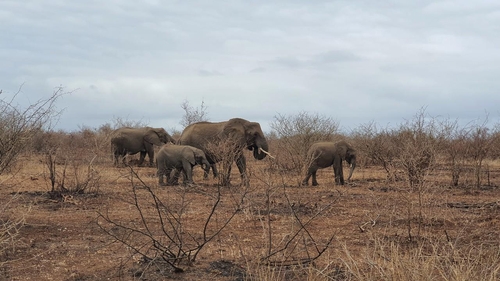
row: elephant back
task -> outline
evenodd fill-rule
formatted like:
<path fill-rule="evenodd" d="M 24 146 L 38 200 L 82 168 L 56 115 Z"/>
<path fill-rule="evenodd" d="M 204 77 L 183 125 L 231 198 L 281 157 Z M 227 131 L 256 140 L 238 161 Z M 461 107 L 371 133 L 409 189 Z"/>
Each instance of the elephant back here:
<path fill-rule="evenodd" d="M 204 121 L 204 122 L 193 123 L 185 128 L 177 141 L 177 144 L 182 145 L 188 145 L 202 149 L 204 149 L 207 143 L 216 139 L 217 136 L 222 132 L 223 128 L 225 122 L 216 122 L 218 123 L 208 122 Z"/>
<path fill-rule="evenodd" d="M 335 146 L 335 143 L 331 142 L 321 141 L 322 142 L 317 142 L 312 144 L 309 149 L 308 151 L 308 155 L 312 155 L 320 151 L 325 150 L 329 150 L 333 151 Z"/>

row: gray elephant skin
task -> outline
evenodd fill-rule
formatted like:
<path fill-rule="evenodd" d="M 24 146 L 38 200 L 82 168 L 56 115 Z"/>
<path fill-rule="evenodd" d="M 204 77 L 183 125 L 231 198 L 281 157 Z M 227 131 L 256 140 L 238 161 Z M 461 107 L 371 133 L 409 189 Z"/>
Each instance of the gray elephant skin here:
<path fill-rule="evenodd" d="M 253 152 L 254 158 L 258 160 L 264 159 L 268 153 L 268 144 L 266 139 L 258 122 L 253 122 L 240 118 L 234 118 L 227 121 L 219 122 L 200 122 L 189 125 L 183 131 L 177 144 L 194 146 L 204 151 L 213 170 L 215 176 L 217 176 L 217 171 L 214 164 L 220 161 L 220 156 L 210 148 L 219 143 L 223 145 L 225 141 L 230 140 L 238 145 L 242 148 L 235 153 L 235 161 L 243 181 L 247 182 L 246 171 L 246 160 L 243 151 L 245 147 Z M 229 178 L 226 178 L 224 183 L 229 185 Z"/>
<path fill-rule="evenodd" d="M 125 164 L 125 157 L 127 154 L 132 155 L 140 152 L 139 166 L 143 164 L 146 154 L 149 156 L 150 165 L 153 166 L 154 156 L 154 145 L 161 146 L 169 142 L 176 142 L 163 128 L 144 127 L 140 128 L 122 127 L 112 132 L 111 144 L 114 156 L 114 164 L 118 165 L 120 156 L 123 160 L 123 164 Z"/>
<path fill-rule="evenodd" d="M 165 185 L 164 180 L 164 175 L 167 179 L 167 184 L 173 184 L 177 182 L 177 179 L 170 179 L 173 170 L 182 171 L 184 178 L 184 184 L 193 184 L 192 170 L 195 165 L 201 165 L 206 172 L 210 169 L 210 164 L 207 159 L 205 153 L 200 149 L 191 146 L 185 145 L 166 144 L 158 151 L 156 159 L 157 169 L 158 169 L 157 173 L 160 185 Z"/>
<path fill-rule="evenodd" d="M 318 169 L 326 168 L 330 166 L 333 166 L 336 184 L 343 185 L 344 181 L 342 162 L 344 160 L 351 165 L 348 180 L 352 177 L 353 172 L 356 166 L 356 151 L 351 145 L 344 141 L 340 141 L 336 143 L 330 142 L 322 142 L 314 143 L 309 149 L 307 154 L 308 164 L 307 174 L 303 180 L 302 185 L 308 185 L 309 178 L 312 176 L 312 185 L 317 186 L 316 174 Z"/>

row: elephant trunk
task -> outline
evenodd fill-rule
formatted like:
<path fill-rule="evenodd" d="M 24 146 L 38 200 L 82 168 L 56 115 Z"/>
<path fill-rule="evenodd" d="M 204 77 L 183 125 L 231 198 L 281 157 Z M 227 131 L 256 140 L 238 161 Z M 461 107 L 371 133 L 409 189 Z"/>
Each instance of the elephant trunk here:
<path fill-rule="evenodd" d="M 351 163 L 350 163 L 351 165 L 349 175 L 347 180 L 350 180 L 352 176 L 354 170 L 356 166 L 356 159 L 352 159 Z"/>
<path fill-rule="evenodd" d="M 264 141 L 260 143 L 256 143 L 253 148 L 253 155 L 255 159 L 260 160 L 264 159 L 269 153 L 268 152 L 268 145 L 266 141 Z"/>
<path fill-rule="evenodd" d="M 208 174 L 210 170 L 211 165 L 210 164 L 208 161 L 202 161 L 201 166 L 204 171 Z"/>

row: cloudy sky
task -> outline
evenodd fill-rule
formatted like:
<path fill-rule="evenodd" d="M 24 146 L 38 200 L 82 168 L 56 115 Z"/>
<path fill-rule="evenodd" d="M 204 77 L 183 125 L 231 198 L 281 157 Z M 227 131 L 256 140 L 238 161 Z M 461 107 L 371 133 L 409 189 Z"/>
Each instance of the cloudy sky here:
<path fill-rule="evenodd" d="M 141 121 L 155 127 L 183 129 L 179 123 L 183 114 L 181 103 L 186 100 L 193 106 L 199 106 L 203 100 L 213 122 L 238 117 L 260 122 L 266 131 L 277 114 L 292 115 L 302 111 L 319 114 L 337 120 L 342 128 L 347 131 L 372 121 L 383 126 L 404 122 L 424 107 L 429 115 L 461 120 L 466 122 L 483 118 L 488 114 L 493 123 L 500 115 L 500 0 L 406 1 L 387 0 L 287 1 L 197 1 L 115 0 L 111 1 L 17 0 L 1 0 L 0 5 L 0 87 L 3 91 L 1 99 L 13 95 L 22 84 L 21 92 L 16 99 L 21 104 L 47 97 L 59 86 L 72 93 L 58 101 L 58 108 L 65 109 L 56 128 L 70 131 L 77 130 L 82 126 L 95 127 L 117 119 Z"/>

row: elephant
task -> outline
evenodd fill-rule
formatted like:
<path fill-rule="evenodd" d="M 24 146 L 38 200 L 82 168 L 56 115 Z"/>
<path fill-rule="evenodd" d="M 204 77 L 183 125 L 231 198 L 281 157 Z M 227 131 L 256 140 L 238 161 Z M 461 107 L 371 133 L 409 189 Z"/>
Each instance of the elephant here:
<path fill-rule="evenodd" d="M 118 164 L 118 158 L 122 156 L 123 164 L 125 164 L 125 155 L 128 154 L 132 155 L 140 152 L 139 166 L 143 164 L 146 154 L 148 154 L 149 158 L 150 166 L 153 166 L 154 152 L 154 145 L 160 146 L 166 143 L 170 142 L 174 143 L 176 141 L 162 128 L 143 127 L 139 128 L 123 127 L 112 132 L 111 143 L 114 156 L 114 163 L 116 167 Z"/>
<path fill-rule="evenodd" d="M 156 159 L 157 173 L 160 185 L 165 185 L 163 179 L 165 175 L 167 179 L 167 184 L 172 184 L 175 182 L 170 179 L 171 172 L 174 170 L 183 172 L 184 178 L 184 184 L 193 184 L 192 173 L 192 168 L 198 164 L 202 166 L 205 171 L 210 170 L 210 164 L 207 159 L 205 153 L 200 149 L 186 145 L 164 144 L 158 152 Z"/>
<path fill-rule="evenodd" d="M 317 170 L 328 167 L 333 165 L 335 179 L 336 185 L 344 185 L 344 180 L 342 162 L 344 160 L 351 166 L 349 175 L 347 180 L 350 180 L 356 165 L 356 150 L 349 144 L 345 141 L 340 141 L 336 143 L 330 142 L 319 142 L 312 144 L 307 153 L 308 165 L 307 173 L 301 185 L 308 185 L 309 178 L 312 176 L 312 185 L 317 186 L 316 174 Z"/>
<path fill-rule="evenodd" d="M 268 154 L 268 144 L 266 139 L 258 122 L 253 122 L 240 118 L 233 118 L 229 120 L 221 122 L 206 122 L 206 121 L 194 123 L 186 127 L 181 134 L 178 140 L 178 144 L 194 146 L 204 151 L 211 166 L 215 177 L 217 177 L 217 171 L 214 164 L 221 161 L 223 156 L 221 151 L 225 147 L 234 146 L 234 153 L 233 157 L 239 170 L 243 182 L 248 183 L 246 172 L 246 160 L 243 151 L 245 147 L 253 152 L 254 159 L 263 160 Z M 230 165 L 227 176 L 222 181 L 223 185 L 229 185 Z"/>

